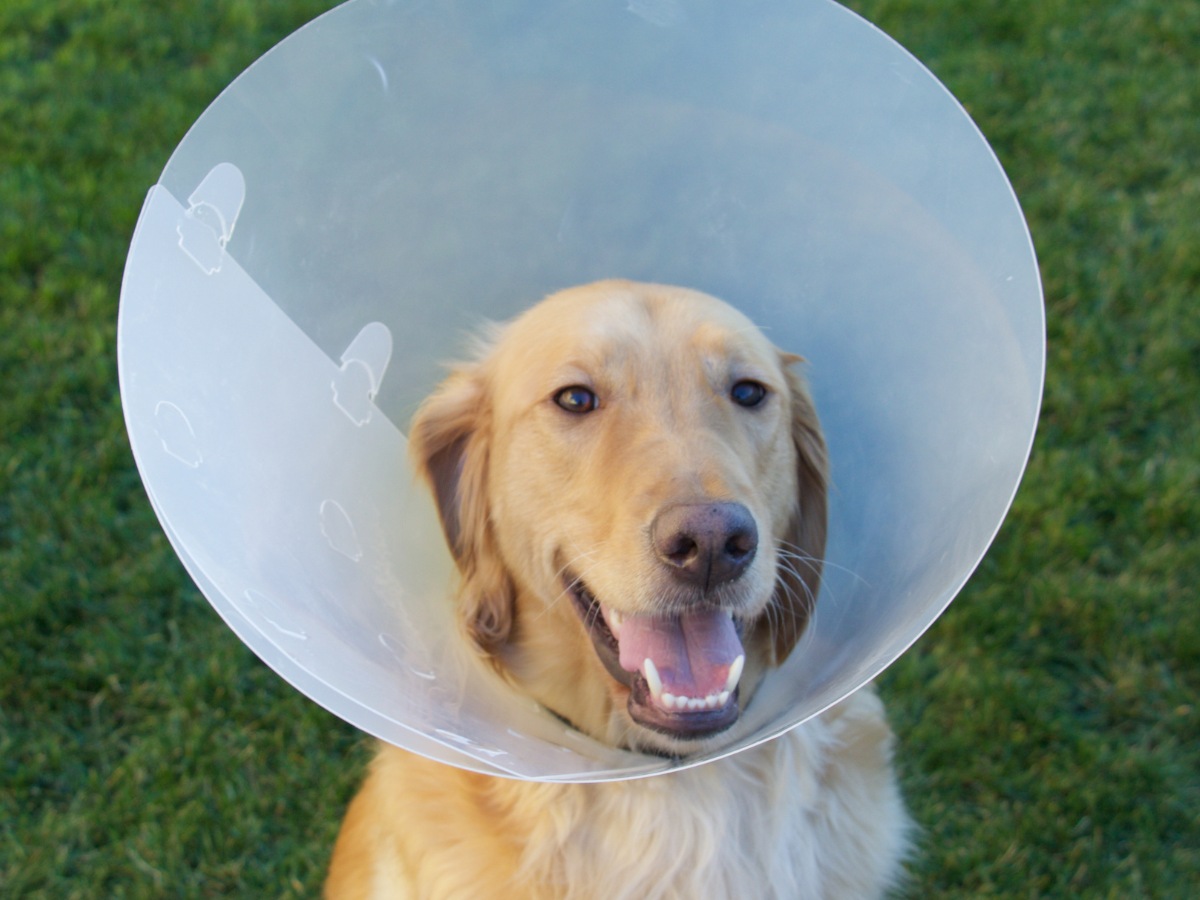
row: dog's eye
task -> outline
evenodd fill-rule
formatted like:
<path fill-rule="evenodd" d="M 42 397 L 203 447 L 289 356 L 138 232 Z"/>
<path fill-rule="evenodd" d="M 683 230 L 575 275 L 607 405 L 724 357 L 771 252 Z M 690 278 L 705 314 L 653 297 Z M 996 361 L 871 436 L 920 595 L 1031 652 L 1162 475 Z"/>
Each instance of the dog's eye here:
<path fill-rule="evenodd" d="M 767 388 L 759 382 L 751 380 L 743 380 L 734 384 L 730 390 L 730 397 L 734 402 L 743 407 L 752 408 L 761 404 L 768 394 Z"/>
<path fill-rule="evenodd" d="M 571 386 L 562 389 L 555 394 L 554 401 L 559 407 L 569 412 L 581 414 L 590 412 L 596 409 L 600 403 L 594 392 L 584 386 Z"/>

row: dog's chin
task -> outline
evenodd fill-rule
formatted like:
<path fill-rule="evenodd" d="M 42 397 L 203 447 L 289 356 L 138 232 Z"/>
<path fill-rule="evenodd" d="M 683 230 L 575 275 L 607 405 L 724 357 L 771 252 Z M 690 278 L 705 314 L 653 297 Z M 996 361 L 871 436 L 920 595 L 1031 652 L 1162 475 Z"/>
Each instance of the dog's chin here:
<path fill-rule="evenodd" d="M 622 666 L 620 644 L 600 602 L 580 580 L 572 579 L 566 588 L 573 606 L 590 639 L 597 657 L 612 680 L 612 694 L 619 701 L 624 698 L 626 712 L 634 727 L 626 733 L 626 742 L 632 749 L 674 756 L 702 751 L 710 739 L 730 729 L 737 721 L 741 713 L 739 679 L 744 663 L 744 655 L 721 676 L 727 679 L 725 684 L 710 685 L 703 696 L 691 697 L 671 694 L 657 678 L 653 686 L 645 670 L 631 671 Z M 742 626 L 725 613 L 740 640 Z"/>

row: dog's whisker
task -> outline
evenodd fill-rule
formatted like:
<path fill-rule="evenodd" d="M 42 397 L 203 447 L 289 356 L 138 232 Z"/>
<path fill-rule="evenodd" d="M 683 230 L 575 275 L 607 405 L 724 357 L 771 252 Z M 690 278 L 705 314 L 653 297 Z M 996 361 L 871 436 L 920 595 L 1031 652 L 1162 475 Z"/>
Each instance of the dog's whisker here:
<path fill-rule="evenodd" d="M 804 617 L 810 617 L 813 610 L 816 606 L 816 597 L 809 583 L 803 578 L 790 559 L 781 558 L 775 580 L 776 585 L 795 606 L 802 611 Z M 797 618 L 801 618 L 800 614 L 793 613 Z M 804 593 L 797 593 L 797 587 Z"/>
<path fill-rule="evenodd" d="M 575 568 L 577 563 L 581 560 L 588 559 L 596 555 L 597 547 L 590 550 L 581 551 L 557 569 L 554 574 L 556 580 L 561 580 L 565 574 Z M 582 576 L 577 574 L 570 584 L 573 586 L 579 582 Z"/>
<path fill-rule="evenodd" d="M 776 584 L 791 603 L 785 604 L 778 603 L 778 594 L 767 607 L 768 614 L 774 613 L 778 616 L 789 615 L 796 620 L 800 621 L 809 619 L 816 606 L 815 599 L 805 585 L 804 595 L 799 594 L 781 577 Z M 779 625 L 783 624 L 781 620 L 771 624 Z"/>
<path fill-rule="evenodd" d="M 824 569 L 824 561 L 808 554 L 793 552 L 780 547 L 777 552 L 780 558 L 803 565 L 815 574 L 819 574 Z"/>
<path fill-rule="evenodd" d="M 536 615 L 532 617 L 532 622 L 537 622 L 573 591 L 586 583 L 585 575 L 590 571 L 590 566 L 586 566 L 581 570 L 579 564 L 591 562 L 603 548 L 603 542 L 589 550 L 581 551 L 557 569 L 554 580 L 559 583 L 564 582 L 564 576 L 569 572 L 574 573 L 572 579 L 564 585 Z M 599 615 L 598 606 L 595 615 Z M 592 625 L 594 621 L 585 624 Z"/>
<path fill-rule="evenodd" d="M 797 545 L 781 539 L 777 549 L 780 554 L 784 554 L 790 557 L 802 560 L 815 568 L 818 564 L 825 569 L 832 569 L 848 575 L 865 586 L 870 586 L 869 582 L 854 570 L 826 559 L 821 559 L 813 556 Z"/>
<path fill-rule="evenodd" d="M 822 567 L 819 561 L 806 554 L 803 555 L 779 550 L 779 565 L 784 568 L 799 582 L 803 585 L 805 590 L 810 596 L 810 605 L 815 606 L 816 598 L 808 581 L 797 566 L 801 565 L 814 574 L 822 574 Z M 836 606 L 840 601 L 828 579 L 822 579 L 821 583 L 825 591 L 828 602 Z M 866 580 L 856 577 L 861 584 L 866 585 Z"/>

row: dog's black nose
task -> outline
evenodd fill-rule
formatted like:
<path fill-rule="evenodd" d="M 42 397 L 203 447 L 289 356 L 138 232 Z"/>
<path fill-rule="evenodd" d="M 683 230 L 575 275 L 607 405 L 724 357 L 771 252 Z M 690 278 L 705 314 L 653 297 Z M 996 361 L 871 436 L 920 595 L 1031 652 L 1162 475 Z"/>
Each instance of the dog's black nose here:
<path fill-rule="evenodd" d="M 651 540 L 658 557 L 682 580 L 706 589 L 734 579 L 743 573 L 755 556 L 758 539 L 756 522 L 748 509 L 740 503 L 720 502 L 714 503 L 680 504 L 664 508 L 654 519 L 651 526 Z"/>

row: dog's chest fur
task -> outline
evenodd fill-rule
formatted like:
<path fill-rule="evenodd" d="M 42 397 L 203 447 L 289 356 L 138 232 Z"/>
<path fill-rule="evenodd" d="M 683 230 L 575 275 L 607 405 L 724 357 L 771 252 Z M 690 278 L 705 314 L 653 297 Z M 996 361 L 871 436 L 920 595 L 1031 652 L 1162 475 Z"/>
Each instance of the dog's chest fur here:
<path fill-rule="evenodd" d="M 891 740 L 877 697 L 867 689 L 786 736 L 718 762 L 649 779 L 592 785 L 530 783 L 462 774 L 464 789 L 439 797 L 422 789 L 425 779 L 415 771 L 401 772 L 410 762 L 420 768 L 432 764 L 399 751 L 380 758 L 375 777 L 390 769 L 395 788 L 394 835 L 404 871 L 376 869 L 377 897 L 439 898 L 488 896 L 554 900 L 681 898 L 809 898 L 871 898 L 894 877 L 906 830 L 903 808 L 887 769 Z"/>
<path fill-rule="evenodd" d="M 787 738 L 776 746 L 750 752 L 745 759 L 735 759 L 648 780 L 584 786 L 509 785 L 505 792 L 518 803 L 553 809 L 555 814 L 540 819 L 523 852 L 522 866 L 532 882 L 547 885 L 546 897 L 703 897 L 802 896 L 792 865 L 782 865 L 805 828 L 805 812 L 815 793 L 813 778 L 790 759 L 801 748 Z M 781 810 L 765 802 L 767 792 L 805 800 L 793 810 Z"/>

